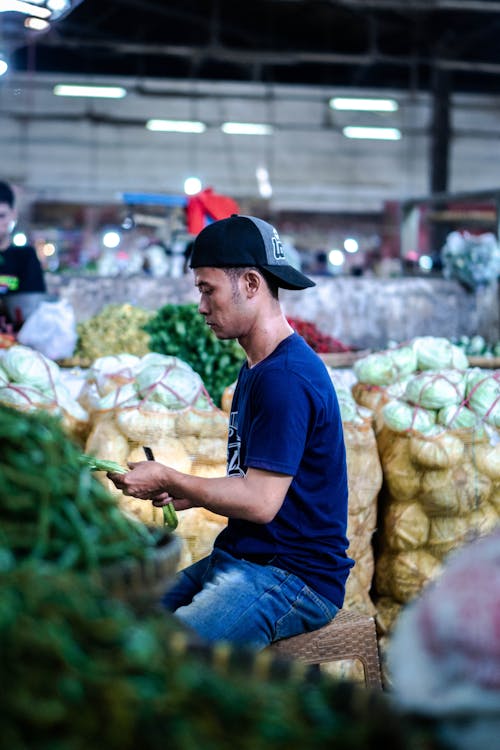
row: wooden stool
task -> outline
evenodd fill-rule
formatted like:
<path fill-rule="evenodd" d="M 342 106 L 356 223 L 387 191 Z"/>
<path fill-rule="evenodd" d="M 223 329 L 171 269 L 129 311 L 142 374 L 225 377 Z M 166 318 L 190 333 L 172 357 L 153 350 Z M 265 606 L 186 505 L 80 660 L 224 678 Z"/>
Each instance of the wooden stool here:
<path fill-rule="evenodd" d="M 359 659 L 363 666 L 366 686 L 382 688 L 381 673 L 374 617 L 342 609 L 337 614 L 331 622 L 317 630 L 277 641 L 273 643 L 268 647 L 275 656 L 281 656 L 299 660 L 308 664 L 318 664 L 350 659 Z"/>

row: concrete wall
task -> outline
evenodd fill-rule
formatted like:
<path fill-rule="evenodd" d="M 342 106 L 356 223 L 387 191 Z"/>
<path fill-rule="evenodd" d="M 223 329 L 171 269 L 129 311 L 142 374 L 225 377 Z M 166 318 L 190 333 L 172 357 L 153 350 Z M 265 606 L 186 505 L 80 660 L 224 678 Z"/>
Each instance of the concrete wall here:
<path fill-rule="evenodd" d="M 405 278 L 389 279 L 342 277 L 338 278 L 316 277 L 316 287 L 299 292 L 283 290 L 281 294 L 282 305 L 288 315 L 314 321 L 321 330 L 356 348 L 385 348 L 389 340 L 401 342 L 420 335 L 431 335 L 449 337 L 480 334 L 493 343 L 500 339 L 500 319 L 498 289 L 495 284 L 473 294 L 454 281 L 430 278 Z M 73 306 L 77 320 L 86 320 L 110 303 L 128 303 L 148 309 L 154 310 L 168 303 L 178 304 L 197 301 L 199 295 L 193 285 L 191 274 L 178 278 L 155 279 L 147 276 L 108 278 L 47 274 L 48 292 L 69 301 Z"/>
<path fill-rule="evenodd" d="M 10 75 L 0 81 L 0 177 L 19 185 L 25 204 L 38 200 L 84 203 L 120 203 L 122 192 L 144 192 L 183 195 L 184 178 L 194 174 L 217 191 L 245 203 L 260 199 L 255 169 L 266 166 L 273 189 L 268 211 L 379 212 L 386 201 L 426 195 L 430 188 L 430 133 L 433 101 L 422 91 L 384 91 L 379 94 L 396 97 L 400 108 L 394 113 L 333 112 L 328 105 L 329 97 L 347 93 L 333 86 L 296 86 L 169 80 L 91 78 L 79 82 L 121 84 L 129 90 L 122 100 L 63 98 L 53 95 L 53 84 L 73 81 L 71 77 L 35 73 Z M 498 187 L 500 122 L 498 96 L 453 95 L 451 105 L 452 133 L 449 158 L 449 192 L 473 191 Z M 203 134 L 157 133 L 145 129 L 146 119 L 167 117 L 173 119 L 200 119 L 208 125 Z M 341 132 L 345 125 L 393 126 L 402 129 L 401 141 L 349 140 Z M 225 120 L 266 123 L 275 128 L 271 136 L 236 136 L 223 133 L 220 126 Z M 350 95 L 373 96 L 373 92 L 349 89 Z"/>

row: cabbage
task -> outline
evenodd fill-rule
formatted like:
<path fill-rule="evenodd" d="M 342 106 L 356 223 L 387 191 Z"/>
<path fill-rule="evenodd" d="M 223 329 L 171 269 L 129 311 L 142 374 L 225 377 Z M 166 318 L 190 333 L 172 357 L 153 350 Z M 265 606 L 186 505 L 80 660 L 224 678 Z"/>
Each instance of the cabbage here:
<path fill-rule="evenodd" d="M 7 385 L 9 382 L 9 378 L 7 374 L 4 369 L 0 366 L 0 387 Z"/>
<path fill-rule="evenodd" d="M 496 427 L 500 427 L 500 373 L 496 372 L 490 374 L 477 368 L 468 371 L 466 392 L 470 408 L 478 415 L 484 419 L 487 423 Z"/>
<path fill-rule="evenodd" d="M 354 372 L 359 382 L 367 384 L 378 385 L 388 385 L 394 382 L 397 378 L 397 370 L 393 360 L 389 352 L 380 352 L 371 354 L 356 361 L 353 366 Z"/>
<path fill-rule="evenodd" d="M 189 364 L 174 356 L 154 352 L 150 352 L 142 357 L 139 364 L 138 370 L 141 370 L 151 365 L 161 365 L 169 367 L 182 367 L 189 370 L 192 369 Z"/>
<path fill-rule="evenodd" d="M 462 405 L 449 405 L 439 410 L 437 418 L 438 422 L 450 429 L 474 429 L 480 425 L 480 421 L 477 415 L 465 405 L 461 404 Z"/>
<path fill-rule="evenodd" d="M 95 359 L 88 373 L 89 378 L 93 378 L 99 373 L 108 374 L 112 374 L 126 370 L 132 377 L 138 366 L 141 360 L 138 356 L 126 353 L 119 353 L 121 354 L 103 356 Z"/>
<path fill-rule="evenodd" d="M 428 336 L 414 338 L 412 343 L 417 359 L 417 370 L 467 369 L 469 363 L 466 355 L 461 348 L 451 343 L 448 339 L 444 338 Z"/>
<path fill-rule="evenodd" d="M 360 408 L 354 399 L 350 390 L 342 387 L 337 387 L 336 390 L 341 416 L 342 422 L 347 422 L 359 424 L 363 423 L 364 419 L 363 415 L 360 412 Z M 372 412 L 368 410 L 363 411 L 368 412 L 372 417 Z"/>
<path fill-rule="evenodd" d="M 137 389 L 141 398 L 150 401 L 160 402 L 170 409 L 181 409 L 194 404 L 203 392 L 203 384 L 199 374 L 184 364 L 177 364 L 181 361 L 174 358 L 174 363 L 169 366 L 155 364 L 146 366 L 138 372 L 136 380 Z"/>
<path fill-rule="evenodd" d="M 407 385 L 409 378 L 403 378 L 395 382 L 387 387 L 386 392 L 387 396 L 391 399 L 404 399 Z"/>
<path fill-rule="evenodd" d="M 60 371 L 57 364 L 40 353 L 28 347 L 20 345 L 15 345 L 8 350 L 2 360 L 2 366 L 11 381 L 17 383 L 22 383 L 43 390 L 52 390 L 55 383 L 59 381 L 60 377 Z"/>
<path fill-rule="evenodd" d="M 28 411 L 33 411 L 41 407 L 53 406 L 55 404 L 54 399 L 38 390 L 27 385 L 17 385 L 15 386 L 9 386 L 0 388 L 0 403 L 18 409 Z"/>
<path fill-rule="evenodd" d="M 386 353 L 390 355 L 397 372 L 397 376 L 398 380 L 407 376 L 416 371 L 417 367 L 417 356 L 413 346 L 402 346 L 390 350 Z"/>
<path fill-rule="evenodd" d="M 414 404 L 430 409 L 436 409 L 463 402 L 465 395 L 465 379 L 462 373 L 456 370 L 443 370 L 439 372 L 424 371 L 409 379 L 405 392 L 405 399 Z"/>
<path fill-rule="evenodd" d="M 135 383 L 126 383 L 126 384 L 111 391 L 97 401 L 93 406 L 98 411 L 105 411 L 117 408 L 127 408 L 133 406 L 139 406 L 140 402 L 137 393 Z"/>
<path fill-rule="evenodd" d="M 68 389 L 62 383 L 55 385 L 55 394 L 58 405 L 66 412 L 77 420 L 85 422 L 88 421 L 88 414 L 83 408 L 72 396 Z"/>
<path fill-rule="evenodd" d="M 413 406 L 401 400 L 391 400 L 382 407 L 382 414 L 385 424 L 392 430 L 396 432 L 403 432 L 412 430 L 424 433 L 429 432 L 435 424 L 435 413 L 423 408 L 417 406 Z"/>

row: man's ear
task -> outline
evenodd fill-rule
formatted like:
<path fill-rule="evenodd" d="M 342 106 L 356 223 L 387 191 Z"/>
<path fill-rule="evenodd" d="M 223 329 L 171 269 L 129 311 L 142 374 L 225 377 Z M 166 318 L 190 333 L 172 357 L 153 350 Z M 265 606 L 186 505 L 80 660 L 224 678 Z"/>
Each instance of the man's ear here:
<path fill-rule="evenodd" d="M 252 269 L 248 269 L 243 275 L 243 279 L 245 284 L 245 288 L 249 297 L 253 297 L 259 290 L 264 282 L 263 278 L 256 270 Z"/>

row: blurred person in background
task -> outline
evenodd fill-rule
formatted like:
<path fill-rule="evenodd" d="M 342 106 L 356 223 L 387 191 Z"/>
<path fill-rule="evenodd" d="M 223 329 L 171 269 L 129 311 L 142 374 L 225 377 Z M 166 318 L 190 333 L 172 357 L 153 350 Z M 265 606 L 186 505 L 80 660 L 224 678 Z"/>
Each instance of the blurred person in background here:
<path fill-rule="evenodd" d="M 5 295 L 17 293 L 46 293 L 46 287 L 43 269 L 34 248 L 28 245 L 17 246 L 12 243 L 11 236 L 16 221 L 15 198 L 14 191 L 7 182 L 0 181 L 0 314 L 9 319 L 8 306 L 2 301 Z M 11 320 L 12 324 L 21 322 Z"/>
<path fill-rule="evenodd" d="M 0 181 L 0 293 L 15 292 L 45 292 L 46 288 L 43 270 L 35 250 L 31 245 L 18 246 L 12 245 L 11 236 L 16 221 L 15 198 L 13 190 L 8 183 Z"/>

